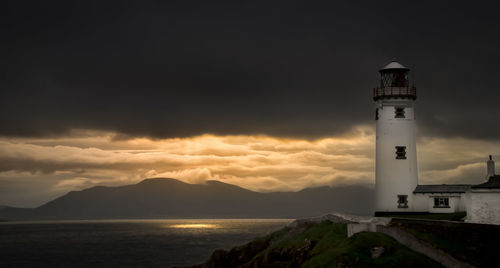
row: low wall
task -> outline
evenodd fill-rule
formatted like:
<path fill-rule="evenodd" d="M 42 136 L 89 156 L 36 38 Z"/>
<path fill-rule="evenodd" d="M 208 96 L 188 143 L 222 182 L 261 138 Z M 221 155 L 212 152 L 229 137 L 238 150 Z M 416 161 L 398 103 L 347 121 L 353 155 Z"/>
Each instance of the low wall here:
<path fill-rule="evenodd" d="M 348 224 L 347 225 L 347 233 L 348 237 L 350 237 L 355 234 L 361 232 L 365 231 L 372 232 L 377 232 L 377 225 L 381 223 L 350 223 Z"/>

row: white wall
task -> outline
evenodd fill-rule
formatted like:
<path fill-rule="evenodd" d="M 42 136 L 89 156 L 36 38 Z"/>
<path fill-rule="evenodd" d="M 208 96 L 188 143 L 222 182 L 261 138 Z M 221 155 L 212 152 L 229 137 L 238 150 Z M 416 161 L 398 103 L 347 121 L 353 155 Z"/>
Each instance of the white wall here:
<path fill-rule="evenodd" d="M 413 199 L 413 211 L 418 212 L 429 212 L 428 204 L 429 202 L 429 194 L 424 194 L 418 193 L 420 194 L 414 194 Z"/>
<path fill-rule="evenodd" d="M 354 223 L 351 223 L 347 224 L 347 236 L 350 237 L 357 233 L 365 231 L 369 231 L 369 225 L 371 225 L 367 223 L 365 224 Z"/>
<path fill-rule="evenodd" d="M 443 213 L 451 213 L 463 211 L 466 211 L 465 193 L 459 194 L 461 193 L 419 193 L 414 195 L 413 199 L 414 201 L 414 211 L 417 212 Z M 445 197 L 449 199 L 449 208 L 434 208 L 434 197 Z"/>
<path fill-rule="evenodd" d="M 375 210 L 381 212 L 395 212 L 414 211 L 413 192 L 417 185 L 418 178 L 417 171 L 415 124 L 413 100 L 405 99 L 389 100 L 381 100 L 377 101 L 377 105 L 379 118 L 376 125 L 377 129 L 376 142 L 376 197 Z M 408 208 L 398 208 L 397 195 L 408 195 Z M 406 146 L 406 155 L 407 159 L 396 159 L 396 146 Z M 405 118 L 395 118 L 395 107 L 405 107 Z"/>
<path fill-rule="evenodd" d="M 477 223 L 496 224 L 500 224 L 500 190 L 488 190 L 472 190 L 469 194 L 469 203 L 467 207 L 467 221 Z"/>
<path fill-rule="evenodd" d="M 459 196 L 455 194 L 437 194 L 429 196 L 428 203 L 428 208 L 430 213 L 450 213 L 459 212 L 460 202 L 460 196 Z M 444 197 L 449 199 L 449 208 L 439 207 L 434 207 L 434 198 L 438 198 L 436 197 Z"/>
<path fill-rule="evenodd" d="M 460 199 L 458 209 L 458 211 L 467 211 L 467 193 L 466 195 L 465 193 L 460 195 Z"/>

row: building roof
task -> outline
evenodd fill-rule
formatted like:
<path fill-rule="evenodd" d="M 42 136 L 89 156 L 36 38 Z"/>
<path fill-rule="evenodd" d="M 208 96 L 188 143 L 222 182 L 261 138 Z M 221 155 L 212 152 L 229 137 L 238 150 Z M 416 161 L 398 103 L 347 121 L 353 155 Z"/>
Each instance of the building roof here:
<path fill-rule="evenodd" d="M 495 176 L 491 176 L 487 182 L 480 184 L 471 186 L 472 189 L 500 189 L 500 175 L 493 175 Z"/>
<path fill-rule="evenodd" d="M 391 61 L 391 62 L 381 69 L 379 71 L 381 72 L 389 70 L 398 70 L 396 69 L 403 70 L 408 70 L 410 69 L 401 64 L 395 61 Z"/>
<path fill-rule="evenodd" d="M 413 192 L 414 193 L 464 193 L 468 190 L 470 189 L 471 185 L 465 184 L 443 184 L 439 185 L 417 185 L 417 186 Z"/>

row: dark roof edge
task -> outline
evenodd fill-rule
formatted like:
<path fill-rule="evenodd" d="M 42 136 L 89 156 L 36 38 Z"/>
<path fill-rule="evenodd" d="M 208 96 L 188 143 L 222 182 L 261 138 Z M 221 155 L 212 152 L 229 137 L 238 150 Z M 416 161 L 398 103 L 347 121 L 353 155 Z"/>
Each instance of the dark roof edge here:
<path fill-rule="evenodd" d="M 469 184 L 438 184 L 434 185 L 417 185 L 417 186 L 413 192 L 414 193 L 464 193 L 468 190 L 470 189 L 471 185 Z"/>
<path fill-rule="evenodd" d="M 500 175 L 494 175 L 489 178 L 487 182 L 480 184 L 471 186 L 471 189 L 500 189 Z"/>

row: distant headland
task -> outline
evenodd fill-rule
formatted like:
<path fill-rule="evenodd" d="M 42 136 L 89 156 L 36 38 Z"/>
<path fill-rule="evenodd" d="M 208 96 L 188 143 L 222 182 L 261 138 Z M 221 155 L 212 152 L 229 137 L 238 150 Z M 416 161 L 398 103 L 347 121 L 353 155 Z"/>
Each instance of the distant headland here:
<path fill-rule="evenodd" d="M 327 187 L 309 188 L 296 192 L 279 192 L 263 193 L 251 191 L 237 186 L 216 181 L 209 181 L 203 184 L 188 184 L 175 179 L 165 178 L 155 178 L 144 180 L 138 184 L 115 187 L 98 186 L 79 191 L 73 191 L 56 199 L 36 208 L 18 208 L 6 207 L 0 210 L 0 219 L 7 220 L 47 220 L 70 219 L 119 219 L 142 218 L 289 218 L 310 217 L 335 211 L 363 215 L 368 215 L 372 213 L 373 189 L 362 186 Z"/>

